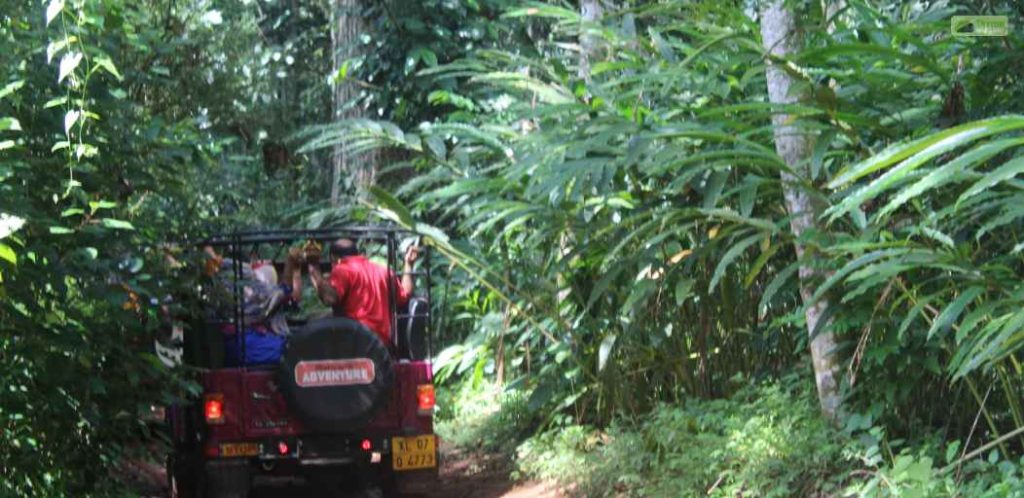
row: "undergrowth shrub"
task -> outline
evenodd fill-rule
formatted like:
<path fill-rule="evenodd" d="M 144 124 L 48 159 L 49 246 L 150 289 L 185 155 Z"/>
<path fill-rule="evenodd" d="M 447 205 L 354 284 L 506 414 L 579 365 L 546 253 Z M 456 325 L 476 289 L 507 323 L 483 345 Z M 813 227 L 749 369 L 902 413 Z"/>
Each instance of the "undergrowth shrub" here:
<path fill-rule="evenodd" d="M 457 385 L 439 389 L 437 401 L 438 410 L 435 417 L 437 434 L 458 448 L 511 454 L 517 445 L 527 437 L 536 427 L 536 418 L 529 412 L 527 404 L 529 393 L 514 389 L 502 389 L 488 382 L 464 382 Z"/>
<path fill-rule="evenodd" d="M 987 452 L 984 457 L 961 461 L 962 449 L 959 440 L 944 445 L 944 451 L 934 444 L 920 443 L 904 448 L 894 455 L 891 447 L 898 441 L 886 442 L 881 427 L 873 426 L 866 432 L 857 436 L 856 443 L 849 444 L 846 451 L 848 459 L 859 461 L 861 468 L 851 471 L 852 478 L 840 496 L 871 498 L 936 498 L 951 497 L 992 498 L 1001 497 L 1020 498 L 1024 496 L 1024 457 L 1017 461 L 1001 459 L 998 449 Z"/>
<path fill-rule="evenodd" d="M 557 425 L 535 434 L 542 418 L 528 409 L 529 393 L 515 389 L 502 389 L 491 383 L 472 380 L 438 390 L 437 433 L 460 449 L 515 455 L 515 476 L 557 482 L 577 496 L 667 497 L 704 496 L 916 498 L 933 497 L 1024 498 L 1024 461 L 1006 460 L 995 450 L 968 461 L 958 462 L 964 451 L 959 441 L 944 442 L 939 433 L 912 442 L 888 438 L 884 429 L 865 416 L 853 414 L 845 429 L 833 429 L 820 417 L 813 384 L 799 380 L 807 376 L 790 374 L 777 381 L 747 384 L 729 398 L 714 400 L 688 399 L 680 405 L 662 404 L 645 416 L 630 419 L 618 418 L 606 431 L 587 425 Z"/>
<path fill-rule="evenodd" d="M 516 450 L 516 468 L 515 477 L 528 477 L 548 481 L 555 481 L 570 487 L 582 486 L 588 488 L 596 479 L 592 475 L 597 470 L 594 464 L 601 447 L 609 442 L 608 436 L 604 433 L 588 426 L 572 425 L 537 434 L 522 443 Z M 628 446 L 631 441 L 618 441 L 618 446 Z M 625 439 L 637 435 L 633 433 L 625 433 Z"/>
<path fill-rule="evenodd" d="M 842 445 L 819 415 L 812 387 L 790 381 L 746 386 L 730 398 L 718 400 L 688 400 L 682 406 L 662 405 L 647 416 L 633 421 L 618 420 L 606 433 L 578 426 L 550 431 L 532 438 L 518 448 L 517 466 L 521 472 L 532 477 L 558 480 L 586 496 L 809 496 L 829 492 L 838 486 L 835 476 L 842 461 Z"/>
<path fill-rule="evenodd" d="M 666 497 L 700 496 L 815 497 L 864 498 L 1001 497 L 1024 498 L 1024 457 L 1020 461 L 1006 460 L 994 449 L 981 457 L 960 462 L 964 452 L 959 441 L 944 443 L 939 433 L 912 442 L 888 439 L 883 428 L 869 422 L 855 428 L 833 429 L 820 416 L 813 385 L 801 382 L 792 373 L 779 381 L 747 385 L 725 400 L 688 399 L 681 405 L 661 405 L 646 416 L 633 420 L 618 419 L 606 432 L 582 424 L 551 429 L 529 438 L 518 447 L 516 459 L 517 474 L 531 478 L 556 481 L 579 496 Z"/>

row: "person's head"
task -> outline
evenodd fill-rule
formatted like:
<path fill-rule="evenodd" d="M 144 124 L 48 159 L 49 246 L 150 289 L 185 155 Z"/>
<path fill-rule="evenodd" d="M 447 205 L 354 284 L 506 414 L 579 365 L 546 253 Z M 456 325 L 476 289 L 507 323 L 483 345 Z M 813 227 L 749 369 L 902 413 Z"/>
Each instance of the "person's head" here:
<path fill-rule="evenodd" d="M 332 260 L 334 260 L 349 256 L 360 255 L 360 251 L 354 239 L 344 237 L 336 240 L 330 245 L 330 255 Z"/>

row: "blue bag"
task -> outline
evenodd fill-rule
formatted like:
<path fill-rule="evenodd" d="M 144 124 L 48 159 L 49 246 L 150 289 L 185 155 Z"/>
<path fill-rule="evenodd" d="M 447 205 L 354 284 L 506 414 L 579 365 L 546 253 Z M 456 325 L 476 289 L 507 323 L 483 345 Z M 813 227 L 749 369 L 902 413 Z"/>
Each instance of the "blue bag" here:
<path fill-rule="evenodd" d="M 241 353 L 239 349 L 240 344 L 235 334 L 228 334 L 224 336 L 225 346 L 225 362 L 227 367 L 235 367 L 243 365 L 258 365 L 275 364 L 279 362 L 287 339 L 268 331 L 263 331 L 252 329 L 245 329 L 245 361 L 240 361 Z"/>

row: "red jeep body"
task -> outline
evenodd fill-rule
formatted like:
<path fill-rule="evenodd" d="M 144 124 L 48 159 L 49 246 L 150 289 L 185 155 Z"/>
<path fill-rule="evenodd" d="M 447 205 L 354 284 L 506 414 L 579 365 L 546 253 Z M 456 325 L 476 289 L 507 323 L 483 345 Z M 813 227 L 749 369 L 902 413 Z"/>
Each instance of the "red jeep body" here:
<path fill-rule="evenodd" d="M 408 359 L 412 354 L 396 354 L 401 348 L 391 348 L 394 375 L 391 388 L 369 422 L 349 430 L 319 431 L 309 428 L 295 411 L 279 387 L 282 370 L 275 365 L 201 369 L 198 377 L 203 392 L 195 403 L 175 406 L 167 411 L 174 450 L 169 459 L 168 472 L 172 496 L 232 496 L 245 497 L 253 485 L 318 484 L 337 491 L 342 487 L 356 488 L 372 482 L 381 485 L 386 496 L 427 491 L 437 480 L 437 442 L 433 430 L 434 394 L 430 361 Z M 328 494 L 318 489 L 318 495 Z"/>

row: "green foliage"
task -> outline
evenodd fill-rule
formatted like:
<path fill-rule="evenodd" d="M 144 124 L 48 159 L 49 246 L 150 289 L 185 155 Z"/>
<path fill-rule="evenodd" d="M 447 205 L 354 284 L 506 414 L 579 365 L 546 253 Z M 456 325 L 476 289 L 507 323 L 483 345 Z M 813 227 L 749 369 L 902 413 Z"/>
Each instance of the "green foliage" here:
<path fill-rule="evenodd" d="M 438 409 L 435 420 L 437 433 L 451 444 L 464 449 L 511 454 L 517 445 L 530 435 L 536 426 L 537 417 L 527 409 L 527 393 L 513 389 L 504 389 L 489 383 L 475 384 L 471 382 L 465 382 L 452 387 L 438 390 Z"/>
<path fill-rule="evenodd" d="M 560 409 L 587 410 L 595 420 L 608 420 L 614 411 L 642 412 L 661 400 L 677 399 L 681 390 L 709 395 L 737 371 L 749 372 L 767 361 L 731 361 L 747 352 L 788 354 L 793 348 L 793 337 L 761 320 L 756 298 L 771 279 L 769 270 L 789 266 L 776 206 L 758 202 L 758 194 L 777 192 L 779 162 L 767 146 L 737 137 L 748 126 L 734 121 L 670 124 L 672 117 L 732 103 L 763 92 L 763 81 L 741 77 L 748 67 L 760 64 L 760 53 L 734 33 L 753 33 L 755 26 L 733 12 L 714 10 L 709 19 L 722 15 L 737 26 L 690 34 L 692 43 L 738 51 L 729 61 L 705 59 L 681 45 L 666 50 L 694 56 L 688 64 L 731 77 L 732 86 L 715 79 L 682 77 L 689 72 L 668 68 L 656 47 L 637 37 L 632 20 L 608 34 L 625 64 L 619 70 L 603 69 L 607 82 L 587 88 L 565 68 L 570 53 L 559 48 L 561 32 L 536 45 L 546 59 L 524 59 L 508 52 L 491 51 L 426 72 L 440 81 L 465 80 L 460 99 L 470 99 L 477 114 L 457 113 L 446 123 L 425 123 L 416 131 L 397 132 L 392 124 L 349 121 L 317 129 L 306 148 L 398 146 L 414 154 L 425 173 L 398 192 L 417 196 L 410 212 L 453 225 L 466 273 L 483 278 L 486 290 L 479 300 L 500 299 L 511 324 L 485 334 L 487 351 L 504 356 L 495 362 L 510 366 L 532 386 L 531 405 L 555 415 Z M 791 307 L 795 296 L 790 286 L 776 295 L 770 306 Z M 738 328 L 752 333 L 759 346 L 749 350 L 746 337 L 730 333 Z M 677 291 L 669 300 L 659 292 L 662 282 Z M 651 18 L 652 25 L 671 26 L 674 18 Z M 658 75 L 652 82 L 636 77 L 637 71 Z M 736 158 L 750 159 L 750 164 L 732 164 Z M 655 386 L 656 390 L 634 389 L 638 385 Z M 678 94 L 695 95 L 680 102 Z"/>
<path fill-rule="evenodd" d="M 240 211 L 228 201 L 235 196 L 253 199 L 235 173 L 240 146 L 221 134 L 232 124 L 231 97 L 259 89 L 241 84 L 240 68 L 224 64 L 258 33 L 252 10 L 220 14 L 209 1 L 182 2 L 60 1 L 5 2 L 0 27 L 4 48 L 0 56 L 0 360 L 0 425 L 2 429 L 0 494 L 7 496 L 98 496 L 125 493 L 119 470 L 128 459 L 163 459 L 148 452 L 160 446 L 161 436 L 146 419 L 152 407 L 169 404 L 194 392 L 184 373 L 166 368 L 154 353 L 154 341 L 167 338 L 170 318 L 194 313 L 181 298 L 194 291 L 190 280 L 166 258 L 179 255 L 173 242 L 205 233 L 214 217 Z M 251 167 L 260 165 L 251 155 L 241 160 Z M 225 21 L 238 30 L 222 30 Z"/>
<path fill-rule="evenodd" d="M 508 46 L 516 44 L 518 38 L 525 40 L 527 35 L 511 23 L 500 19 L 502 11 L 518 2 L 507 0 L 475 0 L 469 1 L 433 0 L 386 0 L 379 2 L 366 2 L 361 13 L 369 29 L 361 35 L 362 54 L 347 62 L 344 78 L 357 79 L 364 82 L 357 104 L 366 108 L 369 116 L 386 116 L 403 126 L 412 126 L 424 121 L 430 121 L 453 110 L 455 106 L 432 106 L 427 103 L 441 94 L 458 96 L 458 81 L 438 81 L 418 73 L 462 58 L 472 53 L 499 45 Z"/>
<path fill-rule="evenodd" d="M 867 468 L 851 473 L 858 477 L 842 491 L 848 495 L 871 498 L 892 497 L 1017 497 L 1024 496 L 1024 461 L 1002 461 L 996 451 L 989 452 L 987 457 L 964 462 L 957 460 L 961 456 L 959 440 L 947 444 L 943 456 L 932 450 L 933 446 L 923 445 L 916 448 L 906 448 L 895 455 L 891 455 L 892 448 L 881 437 L 883 430 L 875 427 L 860 435 L 858 444 L 847 444 L 846 455 Z M 939 465 L 944 457 L 947 466 Z"/>
<path fill-rule="evenodd" d="M 606 435 L 590 426 L 572 425 L 553 429 L 534 435 L 516 448 L 517 476 L 551 481 L 567 488 L 578 486 L 584 494 L 591 489 L 598 489 L 598 484 L 589 484 L 602 469 L 596 468 L 594 464 L 594 454 L 604 441 L 608 440 Z M 639 475 L 628 476 L 623 475 L 620 480 L 632 483 L 636 487 L 642 487 Z"/>
<path fill-rule="evenodd" d="M 382 217 L 421 231 L 450 264 L 434 305 L 440 311 L 438 378 L 464 386 L 441 396 L 440 429 L 462 445 L 506 450 L 538 428 L 553 429 L 523 446 L 523 471 L 538 476 L 574 476 L 584 489 L 656 495 L 835 492 L 885 495 L 1010 493 L 1020 482 L 1016 440 L 1000 441 L 993 461 L 970 458 L 951 471 L 941 438 L 960 439 L 973 450 L 1024 424 L 1021 381 L 1020 190 L 1024 66 L 1018 63 L 1019 29 L 1003 39 L 949 37 L 949 16 L 959 13 L 1021 14 L 1016 2 L 847 0 L 845 11 L 827 19 L 822 2 L 793 2 L 807 45 L 782 64 L 798 81 L 798 104 L 768 105 L 764 55 L 755 7 L 749 2 L 630 1 L 584 27 L 576 10 L 563 4 L 480 1 L 366 2 L 361 55 L 339 71 L 330 67 L 330 3 L 190 0 L 6 2 L 0 21 L 0 350 L 3 494 L 92 496 L 118 491 L 110 470 L 152 436 L 138 414 L 187 393 L 189 386 L 148 352 L 171 314 L 188 314 L 184 299 L 161 311 L 169 296 L 188 294 L 191 282 L 163 258 L 175 248 L 160 244 L 217 228 L 298 224 L 316 226 L 369 217 L 362 205 L 329 205 L 328 156 L 336 145 L 355 153 L 383 147 L 393 154 L 374 196 Z M 847 404 L 859 446 L 840 444 L 815 416 L 811 390 L 789 381 L 747 386 L 731 379 L 776 378 L 803 364 L 807 340 L 802 309 L 819 297 L 835 303 L 827 322 L 839 339 Z M 815 140 L 808 177 L 784 186 L 785 165 L 774 151 L 771 116 L 782 111 Z M 820 229 L 803 235 L 804 259 L 796 260 L 783 189 L 801 188 L 828 211 Z M 354 102 L 373 118 L 331 122 L 330 81 L 356 79 L 362 90 Z M 800 296 L 799 267 L 827 275 L 811 296 Z M 595 37 L 587 74 L 580 74 L 580 37 Z"/>
<path fill-rule="evenodd" d="M 913 284 L 901 284 L 902 294 L 908 298 L 902 308 L 908 311 L 905 324 L 922 317 L 928 328 L 920 327 L 927 339 L 951 344 L 955 352 L 948 366 L 955 377 L 962 377 L 983 366 L 990 366 L 1008 358 L 1020 345 L 1019 311 L 1021 290 L 1015 269 L 1020 266 L 1018 252 L 1022 246 L 1014 233 L 1023 219 L 1016 196 L 1015 176 L 1024 170 L 1020 133 L 1024 126 L 1024 117 L 1010 115 L 967 124 L 891 148 L 868 161 L 855 165 L 832 183 L 840 188 L 871 172 L 885 172 L 830 210 L 833 220 L 866 201 L 885 206 L 872 215 L 859 237 L 836 247 L 853 260 L 873 261 L 854 270 L 849 265 L 840 272 L 844 283 L 858 293 L 880 288 L 897 278 Z M 916 308 L 919 295 L 944 303 L 926 310 Z M 901 219 L 928 212 L 920 225 L 910 226 L 900 223 Z"/>
<path fill-rule="evenodd" d="M 1002 460 L 995 449 L 976 459 L 964 460 L 959 440 L 943 445 L 921 440 L 913 444 L 885 438 L 885 430 L 875 425 L 836 432 L 818 415 L 812 386 L 798 381 L 792 373 L 780 382 L 745 385 L 730 398 L 710 401 L 690 399 L 681 406 L 663 405 L 637 420 L 619 420 L 606 430 L 577 425 L 555 428 L 531 437 L 517 448 L 517 471 L 527 477 L 557 482 L 581 496 L 734 496 L 738 494 L 759 496 L 970 497 L 1021 496 L 1024 462 Z"/>
<path fill-rule="evenodd" d="M 746 386 L 727 399 L 707 401 L 692 398 L 680 406 L 662 405 L 638 420 L 616 423 L 606 432 L 575 426 L 541 434 L 524 443 L 519 449 L 517 462 L 521 471 L 531 476 L 574 484 L 582 496 L 735 496 L 739 493 L 760 496 L 808 496 L 836 491 L 836 475 L 843 465 L 841 458 L 842 445 L 817 412 L 813 390 L 801 383 L 790 386 L 772 383 Z"/>
<path fill-rule="evenodd" d="M 602 426 L 619 415 L 638 416 L 665 402 L 730 395 L 732 376 L 778 375 L 796 364 L 807 344 L 802 310 L 814 300 L 828 298 L 836 303 L 827 322 L 839 339 L 849 404 L 874 415 L 905 436 L 920 437 L 939 425 L 966 432 L 981 400 L 976 382 L 956 383 L 983 362 L 1009 361 L 976 380 L 984 386 L 1000 375 L 1002 417 L 985 417 L 997 435 L 1001 423 L 1023 424 L 1016 359 L 1004 355 L 1017 346 L 1012 296 L 991 322 L 981 311 L 970 324 L 983 332 L 950 342 L 952 327 L 991 291 L 1012 295 L 1014 287 L 991 290 L 979 280 L 1012 277 L 1016 263 L 1004 259 L 975 261 L 989 245 L 980 236 L 1013 225 L 1010 209 L 1016 161 L 999 157 L 1005 169 L 983 169 L 1007 191 L 999 206 L 971 166 L 1016 148 L 1015 117 L 991 117 L 991 108 L 1019 91 L 1019 67 L 994 78 L 991 63 L 1005 59 L 997 41 L 948 37 L 948 16 L 979 7 L 945 2 L 882 3 L 851 1 L 843 14 L 828 20 L 817 4 L 800 5 L 808 43 L 786 66 L 798 80 L 799 103 L 781 107 L 766 104 L 765 63 L 756 22 L 739 4 L 691 2 L 641 3 L 602 17 L 589 80 L 578 74 L 579 17 L 572 9 L 538 4 L 509 11 L 508 19 L 530 19 L 547 27 L 527 48 L 477 50 L 464 59 L 420 71 L 443 88 L 430 100 L 448 114 L 405 131 L 387 122 L 347 121 L 311 130 L 306 149 L 398 147 L 409 153 L 420 174 L 396 190 L 410 216 L 448 229 L 465 278 L 481 285 L 482 292 L 459 291 L 476 300 L 477 318 L 502 315 L 500 328 L 469 325 L 456 329 L 463 343 L 448 350 L 441 373 L 478 376 L 481 370 L 531 386 L 530 407 L 545 414 L 548 424 L 561 415 Z M 805 259 L 796 262 L 779 173 L 786 169 L 773 148 L 770 116 L 782 110 L 815 139 L 810 175 L 796 185 L 829 210 L 832 224 L 804 235 Z M 948 163 L 960 140 L 983 141 L 972 155 L 951 167 L 978 187 L 931 203 L 919 197 L 946 181 L 924 175 L 933 161 Z M 796 283 L 800 265 L 829 276 L 804 303 Z M 891 204 L 882 194 L 922 181 Z M 1000 253 L 1014 258 L 1014 237 L 1004 237 Z M 949 128 L 972 117 L 987 117 L 983 124 Z M 940 226 L 946 218 L 975 232 Z M 923 314 L 932 315 L 926 327 L 915 325 Z M 979 80 L 994 84 L 988 91 L 977 91 Z M 976 249 L 960 249 L 974 235 Z M 1009 103 L 1002 113 L 1021 109 Z"/>

